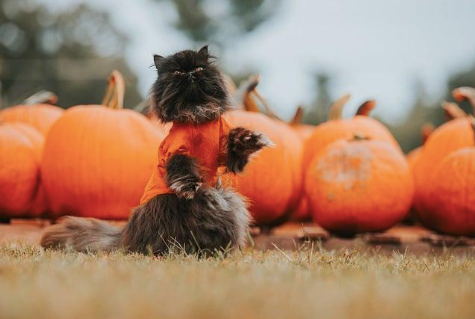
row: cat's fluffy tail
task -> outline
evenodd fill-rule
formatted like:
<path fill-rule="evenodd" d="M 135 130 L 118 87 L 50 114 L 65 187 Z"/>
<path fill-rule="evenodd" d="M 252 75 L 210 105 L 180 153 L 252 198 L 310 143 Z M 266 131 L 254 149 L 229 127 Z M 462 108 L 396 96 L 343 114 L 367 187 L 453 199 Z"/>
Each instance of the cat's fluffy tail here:
<path fill-rule="evenodd" d="M 109 251 L 120 248 L 120 240 L 122 229 L 106 222 L 91 218 L 83 218 L 67 216 L 63 218 L 56 224 L 48 228 L 43 235 L 41 239 L 41 246 L 45 248 L 71 248 L 80 252 L 86 252 Z"/>

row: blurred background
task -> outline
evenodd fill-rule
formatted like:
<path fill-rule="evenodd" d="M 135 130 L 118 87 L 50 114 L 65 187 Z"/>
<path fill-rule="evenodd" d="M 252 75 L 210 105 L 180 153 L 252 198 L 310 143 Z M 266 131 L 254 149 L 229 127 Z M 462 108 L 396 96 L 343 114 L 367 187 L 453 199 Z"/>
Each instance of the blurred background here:
<path fill-rule="evenodd" d="M 373 115 L 388 126 L 406 151 L 421 144 L 420 127 L 427 122 L 439 125 L 446 120 L 440 104 L 444 100 L 452 100 L 450 91 L 457 86 L 475 86 L 475 2 L 471 0 L 395 0 L 385 1 L 363 0 L 316 1 L 312 0 L 20 0 L 0 0 L 0 54 L 1 108 L 21 102 L 24 98 L 41 89 L 53 91 L 59 96 L 58 104 L 65 108 L 73 105 L 100 103 L 105 89 L 105 81 L 112 69 L 119 69 L 127 79 L 126 107 L 133 108 L 146 98 L 148 90 L 156 76 L 151 54 L 169 55 L 181 49 L 194 48 L 209 42 L 211 52 L 219 58 L 218 63 L 237 83 L 255 73 L 261 74 L 260 91 L 284 120 L 291 118 L 299 104 L 305 107 L 304 121 L 312 125 L 325 121 L 330 103 L 345 93 L 352 93 L 352 99 L 345 112 L 346 116 L 353 114 L 360 103 L 368 99 L 377 99 L 378 105 Z M 462 104 L 466 111 L 470 111 L 468 105 Z"/>

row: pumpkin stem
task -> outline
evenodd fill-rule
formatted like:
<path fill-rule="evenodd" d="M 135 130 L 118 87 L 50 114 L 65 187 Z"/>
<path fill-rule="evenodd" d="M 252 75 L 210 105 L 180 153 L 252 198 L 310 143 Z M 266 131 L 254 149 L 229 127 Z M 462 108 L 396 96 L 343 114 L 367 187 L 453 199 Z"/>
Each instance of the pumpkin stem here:
<path fill-rule="evenodd" d="M 37 92 L 25 99 L 22 103 L 23 105 L 44 104 L 48 104 L 55 105 L 58 99 L 57 95 L 49 91 L 42 90 L 38 92 Z"/>
<path fill-rule="evenodd" d="M 374 109 L 376 105 L 376 101 L 374 100 L 369 100 L 364 102 L 363 102 L 358 109 L 356 113 L 356 116 L 369 116 L 370 112 Z"/>
<path fill-rule="evenodd" d="M 444 109 L 446 115 L 449 119 L 450 120 L 466 117 L 467 115 L 456 103 L 450 102 L 445 102 L 445 100 L 442 104 L 442 108 Z"/>
<path fill-rule="evenodd" d="M 242 84 L 244 86 L 244 90 L 242 98 L 242 103 L 244 107 L 245 110 L 251 112 L 260 112 L 259 108 L 255 100 L 252 95 L 252 93 L 258 84 L 260 80 L 260 76 L 258 75 L 252 75 L 244 82 L 246 83 Z"/>
<path fill-rule="evenodd" d="M 244 92 L 243 99 L 243 103 L 245 111 L 254 112 L 261 112 L 259 107 L 257 101 L 262 105 L 265 110 L 266 115 L 272 118 L 277 120 L 282 121 L 274 112 L 270 106 L 268 102 L 260 93 L 257 89 L 257 85 L 259 84 L 260 80 L 260 75 L 251 75 L 247 81 Z"/>
<path fill-rule="evenodd" d="M 101 104 L 106 106 L 111 109 L 123 109 L 123 104 L 125 92 L 125 83 L 124 79 L 122 75 L 118 70 L 114 70 L 109 77 L 107 86 L 106 93 Z"/>
<path fill-rule="evenodd" d="M 345 94 L 337 100 L 331 105 L 328 117 L 328 120 L 341 120 L 342 118 L 342 114 L 343 108 L 346 104 L 350 98 L 352 96 L 349 94 Z"/>
<path fill-rule="evenodd" d="M 422 126 L 421 130 L 422 142 L 422 144 L 424 144 L 435 129 L 435 126 L 431 123 L 426 123 Z"/>
<path fill-rule="evenodd" d="M 455 89 L 451 92 L 456 101 L 460 102 L 464 100 L 466 100 L 470 103 L 474 110 L 475 110 L 475 88 L 467 87 L 462 87 Z"/>
<path fill-rule="evenodd" d="M 299 105 L 296 110 L 295 114 L 289 123 L 292 126 L 298 125 L 301 123 L 303 115 L 304 115 L 304 109 L 302 105 Z"/>
<path fill-rule="evenodd" d="M 356 141 L 369 140 L 369 138 L 363 134 L 358 132 L 357 132 L 353 134 L 353 139 L 352 137 L 351 141 Z"/>
<path fill-rule="evenodd" d="M 266 112 L 266 115 L 272 118 L 277 120 L 282 121 L 274 112 L 270 106 L 270 105 L 267 100 L 263 97 L 257 89 L 258 88 L 255 88 L 253 93 L 258 99 L 262 105 L 263 105 Z"/>

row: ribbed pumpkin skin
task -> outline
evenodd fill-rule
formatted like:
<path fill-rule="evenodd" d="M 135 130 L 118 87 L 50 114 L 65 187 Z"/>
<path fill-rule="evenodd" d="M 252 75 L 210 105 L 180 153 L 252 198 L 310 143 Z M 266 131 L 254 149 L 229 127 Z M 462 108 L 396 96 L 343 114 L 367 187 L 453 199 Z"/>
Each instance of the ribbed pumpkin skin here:
<path fill-rule="evenodd" d="M 473 145 L 473 131 L 471 128 L 469 119 L 465 118 L 459 118 L 446 123 L 439 127 L 430 135 L 425 144 L 418 159 L 414 165 L 415 187 L 416 185 L 415 204 L 417 214 L 423 217 L 427 212 L 427 206 L 433 199 L 427 196 L 427 188 L 437 167 L 446 156 L 456 150 Z"/>
<path fill-rule="evenodd" d="M 353 118 L 342 120 L 332 120 L 321 124 L 316 127 L 311 137 L 307 139 L 304 147 L 303 164 L 304 168 L 308 166 L 316 154 L 332 143 L 341 139 L 348 140 L 352 138 L 356 134 L 360 134 L 370 139 L 383 141 L 393 145 L 396 149 L 400 150 L 400 146 L 390 132 L 378 121 L 368 117 L 358 115 Z"/>
<path fill-rule="evenodd" d="M 32 126 L 44 135 L 46 135 L 51 126 L 60 118 L 64 111 L 64 110 L 56 106 L 44 104 L 38 104 L 34 105 L 20 105 L 11 107 L 0 111 L 0 121 L 9 122 L 21 122 Z"/>
<path fill-rule="evenodd" d="M 146 184 L 156 163 L 157 148 L 164 137 L 162 132 L 154 127 L 145 117 L 131 110 L 113 110 L 99 105 L 73 106 L 52 126 L 45 144 L 42 163 L 43 180 L 52 215 L 56 217 L 68 214 L 78 216 L 106 219 L 126 219 L 134 206 L 138 205 Z"/>
<path fill-rule="evenodd" d="M 394 225 L 404 217 L 411 206 L 414 190 L 413 179 L 407 163 L 403 155 L 390 144 L 382 141 L 369 140 L 359 141 L 355 140 L 351 141 L 342 140 L 329 145 L 317 155 L 308 167 L 306 181 L 306 188 L 310 209 L 314 221 L 330 231 L 344 235 L 352 235 L 359 232 L 382 231 Z"/>
<path fill-rule="evenodd" d="M 39 158 L 43 141 L 41 134 L 34 129 L 24 124 L 18 123 L 11 124 L 0 124 L 0 216 L 9 218 L 18 217 L 32 217 L 37 215 L 31 211 L 38 189 L 40 172 L 39 165 Z"/>
<path fill-rule="evenodd" d="M 45 139 L 44 139 L 43 135 L 34 128 L 29 125 L 24 124 L 19 122 L 16 122 L 11 124 L 14 125 L 16 129 L 22 132 L 30 141 L 33 144 L 35 152 L 35 157 L 37 161 L 38 165 L 38 171 L 40 171 L 40 166 L 44 144 Z M 48 206 L 43 184 L 41 174 L 39 174 L 38 179 L 38 183 L 36 192 L 35 196 L 27 213 L 23 217 L 38 217 L 48 209 Z"/>
<path fill-rule="evenodd" d="M 427 210 L 422 211 L 419 215 L 419 217 L 423 223 L 431 228 L 444 233 L 452 235 L 475 236 L 475 149 L 474 147 L 460 149 L 447 156 L 439 164 L 435 170 L 430 181 L 427 185 L 427 194 L 431 200 L 427 202 Z"/>
<path fill-rule="evenodd" d="M 273 224 L 280 221 L 291 210 L 296 208 L 300 197 L 302 184 L 300 166 L 302 142 L 296 134 L 288 125 L 273 120 L 262 114 L 242 111 L 230 111 L 224 115 L 233 127 L 241 126 L 264 133 L 271 139 L 275 146 L 270 148 L 265 148 L 256 155 L 245 168 L 244 174 L 236 175 L 236 189 L 250 200 L 250 211 L 256 223 L 262 225 Z"/>

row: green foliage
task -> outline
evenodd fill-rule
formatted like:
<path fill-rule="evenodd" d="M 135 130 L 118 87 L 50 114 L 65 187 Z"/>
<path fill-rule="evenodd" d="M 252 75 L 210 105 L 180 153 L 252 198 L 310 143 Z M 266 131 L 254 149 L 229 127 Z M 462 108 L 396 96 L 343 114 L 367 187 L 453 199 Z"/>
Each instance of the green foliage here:
<path fill-rule="evenodd" d="M 315 74 L 315 96 L 313 101 L 310 106 L 306 107 L 306 109 L 303 120 L 303 123 L 307 124 L 316 125 L 325 122 L 327 119 L 329 110 L 332 100 L 330 93 L 330 88 L 331 79 L 329 75 L 325 73 L 320 74 Z"/>
<path fill-rule="evenodd" d="M 217 56 L 222 56 L 228 46 L 238 39 L 254 31 L 276 16 L 281 6 L 282 0 L 191 0 L 157 0 L 155 1 L 168 2 L 172 4 L 177 14 L 177 17 L 173 24 L 176 29 L 182 32 L 196 45 L 200 45 L 205 43 L 213 45 L 213 53 Z M 256 70 L 242 70 L 237 74 L 231 73 L 226 69 L 226 65 L 222 65 L 223 70 L 227 71 L 233 80 L 238 84 L 250 75 L 257 73 Z"/>
<path fill-rule="evenodd" d="M 54 92 L 59 96 L 59 104 L 64 107 L 80 104 L 100 103 L 104 92 L 107 78 L 113 68 L 123 72 L 129 86 L 126 96 L 125 105 L 132 106 L 139 102 L 141 98 L 136 87 L 137 80 L 122 57 L 127 38 L 112 25 L 108 13 L 95 10 L 85 5 L 79 5 L 62 12 L 52 12 L 42 5 L 28 0 L 0 0 L 0 76 L 3 107 L 17 103 L 30 94 L 42 89 Z"/>
<path fill-rule="evenodd" d="M 445 91 L 436 99 L 428 95 L 422 83 L 416 81 L 414 86 L 415 96 L 413 104 L 403 121 L 394 124 L 380 119 L 389 129 L 398 141 L 404 151 L 408 152 L 422 144 L 421 128 L 428 123 L 439 126 L 448 120 L 441 106 L 442 101 L 453 101 L 452 92 L 453 89 L 464 86 L 475 87 L 475 63 L 471 68 L 452 75 L 448 78 Z M 329 107 L 334 99 L 329 92 L 329 88 L 331 81 L 331 76 L 327 74 L 316 74 L 316 87 L 314 100 L 306 110 L 303 121 L 305 123 L 315 125 L 326 121 L 328 113 Z M 465 101 L 459 104 L 467 113 L 474 114 L 468 102 Z"/>
<path fill-rule="evenodd" d="M 447 119 L 441 105 L 444 100 L 449 101 L 454 101 L 452 94 L 453 89 L 464 86 L 475 87 L 475 63 L 471 68 L 454 74 L 448 78 L 445 91 L 438 100 L 431 99 L 425 91 L 421 84 L 416 85 L 416 97 L 413 105 L 404 121 L 395 125 L 385 123 L 396 137 L 404 151 L 408 152 L 416 147 L 421 145 L 421 128 L 426 123 L 430 123 L 436 126 L 443 124 Z M 469 103 L 464 101 L 460 105 L 467 113 L 474 114 Z"/>
<path fill-rule="evenodd" d="M 185 33 L 190 40 L 199 43 L 211 43 L 221 47 L 227 42 L 231 41 L 236 37 L 253 31 L 276 14 L 280 6 L 281 0 L 216 0 L 212 1 L 206 0 L 156 0 L 159 1 L 168 1 L 172 3 L 178 15 L 177 19 L 174 23 L 175 27 Z"/>

